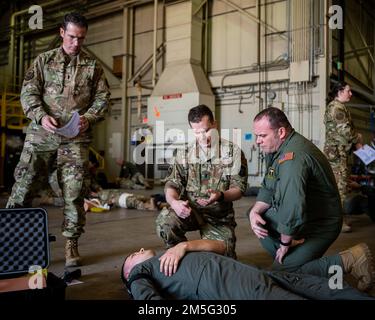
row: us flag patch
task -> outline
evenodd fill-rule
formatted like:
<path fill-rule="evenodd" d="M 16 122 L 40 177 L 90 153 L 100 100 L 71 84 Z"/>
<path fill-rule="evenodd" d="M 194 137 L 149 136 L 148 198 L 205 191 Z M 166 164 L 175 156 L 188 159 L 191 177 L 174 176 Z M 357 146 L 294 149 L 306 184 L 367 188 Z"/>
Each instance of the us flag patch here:
<path fill-rule="evenodd" d="M 286 161 L 291 160 L 294 158 L 294 154 L 293 152 L 289 152 L 284 154 L 279 158 L 278 163 L 280 164 Z"/>

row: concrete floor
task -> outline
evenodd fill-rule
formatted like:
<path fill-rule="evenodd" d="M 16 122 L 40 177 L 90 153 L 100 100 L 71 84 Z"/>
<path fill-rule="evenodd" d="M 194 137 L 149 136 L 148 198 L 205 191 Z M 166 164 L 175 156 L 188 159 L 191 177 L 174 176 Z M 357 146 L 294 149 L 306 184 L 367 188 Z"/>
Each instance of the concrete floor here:
<path fill-rule="evenodd" d="M 157 212 L 113 208 L 105 213 L 87 213 L 86 231 L 79 240 L 79 249 L 84 265 L 80 268 L 82 272 L 81 284 L 70 286 L 66 289 L 66 299 L 71 300 L 85 299 L 90 300 L 97 299 L 108 300 L 124 300 L 129 299 L 127 294 L 122 285 L 120 278 L 120 270 L 125 256 L 129 253 L 138 250 L 142 247 L 162 251 L 164 246 L 157 236 L 155 230 L 155 220 Z M 240 261 L 253 264 L 259 267 L 268 267 L 272 261 L 269 255 L 263 250 L 254 234 L 250 232 L 248 220 L 244 212 L 255 202 L 255 197 L 245 197 L 235 202 L 236 220 L 238 225 L 236 229 L 237 241 L 237 254 Z M 375 226 L 366 215 L 353 216 L 353 232 L 340 235 L 326 254 L 333 254 L 361 242 L 366 242 L 375 254 Z M 49 232 L 56 236 L 56 242 L 51 242 L 50 247 L 51 258 L 49 270 L 59 276 L 64 274 L 64 252 L 65 238 L 61 235 L 62 209 L 50 206 L 47 209 L 49 221 Z M 161 192 L 161 186 L 154 189 L 143 192 L 149 194 Z M 189 239 L 196 239 L 200 236 L 196 231 L 187 235 Z M 6 198 L 2 197 L 0 201 L 0 207 L 4 207 Z"/>

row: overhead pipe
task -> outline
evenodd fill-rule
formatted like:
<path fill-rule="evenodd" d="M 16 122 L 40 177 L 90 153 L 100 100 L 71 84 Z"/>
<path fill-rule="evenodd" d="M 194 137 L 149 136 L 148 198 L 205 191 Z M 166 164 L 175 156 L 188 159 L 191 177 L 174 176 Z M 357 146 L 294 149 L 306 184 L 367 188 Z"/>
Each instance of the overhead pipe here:
<path fill-rule="evenodd" d="M 266 28 L 264 28 L 264 59 L 265 67 L 263 71 L 264 76 L 263 78 L 266 83 L 268 82 L 267 71 L 267 64 L 268 56 L 267 58 L 268 50 L 267 44 L 268 38 L 266 32 Z M 268 105 L 268 86 L 266 85 L 263 87 L 265 88 L 264 92 L 264 96 L 265 104 L 264 104 L 267 109 Z M 268 7 L 267 5 L 267 1 L 265 0 L 264 9 L 264 13 L 265 25 L 267 25 L 267 11 Z"/>
<path fill-rule="evenodd" d="M 19 40 L 19 54 L 18 69 L 19 79 L 23 79 L 24 67 L 24 35 L 20 35 Z M 25 21 L 23 17 L 21 19 L 21 29 L 23 28 L 24 24 Z"/>
<path fill-rule="evenodd" d="M 204 42 L 205 46 L 204 57 L 204 70 L 207 75 L 208 69 L 208 48 L 209 44 L 208 33 L 209 29 L 208 26 L 209 6 L 206 0 L 202 3 L 206 4 L 204 10 L 205 8 L 204 21 L 204 38 L 205 36 Z"/>
<path fill-rule="evenodd" d="M 338 62 L 337 60 L 338 80 L 340 81 L 344 81 L 345 74 L 344 73 L 345 53 L 345 11 L 346 13 L 345 6 L 345 0 L 338 0 L 338 4 L 342 9 L 343 15 L 342 24 L 342 28 L 338 29 Z"/>
<path fill-rule="evenodd" d="M 154 14 L 153 37 L 153 58 L 152 87 L 155 87 L 157 79 L 156 80 L 157 74 L 157 34 L 158 14 L 158 0 L 154 0 Z"/>
<path fill-rule="evenodd" d="M 142 106 L 142 87 L 139 82 L 136 83 L 137 97 L 137 118 L 140 124 L 141 122 L 142 124 L 142 116 L 141 112 Z"/>
<path fill-rule="evenodd" d="M 258 100 L 258 113 L 262 110 L 263 106 L 263 100 L 261 94 L 262 94 L 261 89 L 262 88 L 261 69 L 260 64 L 261 66 L 261 25 L 260 21 L 261 17 L 261 5 L 260 1 L 262 0 L 257 0 L 256 5 L 257 18 L 258 22 L 257 27 L 257 57 L 258 79 L 258 89 L 259 93 Z M 260 148 L 258 146 L 257 151 L 258 149 L 257 166 L 257 171 L 253 174 L 258 176 L 262 175 L 263 161 L 263 159 Z M 255 138 L 255 145 L 256 143 L 256 136 Z"/>
<path fill-rule="evenodd" d="M 133 61 L 134 57 L 134 36 L 133 38 L 134 32 L 134 10 L 135 10 L 133 6 L 129 6 L 131 7 L 128 7 L 129 11 L 128 20 L 128 36 L 127 34 L 128 40 L 128 46 L 126 59 L 127 63 L 128 74 L 127 75 L 127 83 L 129 83 L 130 79 L 134 73 L 134 65 Z"/>
<path fill-rule="evenodd" d="M 124 137 L 123 146 L 124 146 L 123 153 L 123 159 L 127 159 L 127 154 L 130 154 L 130 146 L 129 142 L 130 134 L 128 129 L 130 126 L 130 117 L 131 113 L 129 109 L 128 94 L 128 90 L 127 81 L 129 69 L 128 68 L 129 46 L 128 40 L 129 38 L 129 17 L 132 13 L 132 9 L 124 6 L 123 11 L 123 44 L 122 77 L 121 85 L 122 87 L 121 93 L 122 109 L 122 114 L 121 118 L 123 123 L 123 139 Z"/>
<path fill-rule="evenodd" d="M 310 0 L 309 1 L 307 8 L 307 13 L 306 11 L 307 16 L 306 33 L 308 50 L 307 48 L 307 59 L 310 60 L 310 64 L 314 60 L 309 58 L 314 58 L 315 51 L 314 48 L 314 41 L 313 43 L 314 37 L 313 30 L 314 30 L 313 26 L 314 18 L 314 9 L 313 2 L 314 1 Z M 309 76 L 309 81 L 311 81 L 311 72 Z"/>

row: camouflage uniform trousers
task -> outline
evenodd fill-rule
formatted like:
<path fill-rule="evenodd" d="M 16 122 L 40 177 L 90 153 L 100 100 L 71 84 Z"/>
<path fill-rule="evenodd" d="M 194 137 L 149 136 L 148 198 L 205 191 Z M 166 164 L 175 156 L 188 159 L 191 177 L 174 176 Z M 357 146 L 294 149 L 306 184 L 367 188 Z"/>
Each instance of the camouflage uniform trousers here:
<path fill-rule="evenodd" d="M 330 164 L 334 173 L 339 192 L 342 204 L 343 206 L 344 202 L 348 195 L 348 188 L 349 170 L 347 160 L 346 158 L 341 158 L 336 161 L 330 161 Z"/>
<path fill-rule="evenodd" d="M 31 207 L 33 198 L 48 184 L 48 178 L 57 164 L 57 178 L 62 191 L 64 202 L 62 230 L 63 236 L 67 237 L 78 238 L 84 232 L 85 218 L 85 214 L 83 206 L 84 202 L 84 195 L 88 192 L 89 182 L 87 173 L 88 165 L 88 143 L 62 143 L 58 135 L 48 134 L 44 137 L 35 137 L 32 135 L 27 135 L 25 141 L 23 150 L 18 164 L 14 173 L 15 181 L 6 208 L 23 207 Z"/>
<path fill-rule="evenodd" d="M 179 218 L 172 208 L 163 208 L 156 220 L 156 231 L 159 237 L 163 239 L 167 248 L 173 247 L 175 245 L 180 242 L 187 241 L 185 234 L 186 232 L 199 230 L 202 239 L 219 240 L 224 241 L 226 247 L 226 251 L 225 255 L 236 259 L 235 247 L 236 241 L 235 231 L 234 230 L 236 225 L 235 222 L 226 224 L 216 224 L 205 221 L 202 216 L 197 210 L 192 208 L 190 216 L 185 219 Z"/>
<path fill-rule="evenodd" d="M 145 196 L 141 195 L 136 195 L 124 192 L 124 190 L 118 189 L 105 189 L 98 192 L 98 196 L 101 202 L 106 203 L 112 203 L 117 206 L 119 207 L 123 207 L 131 209 L 144 210 L 144 203 L 150 200 L 150 197 Z M 123 196 L 126 195 L 126 202 L 125 206 L 119 201 L 121 196 Z"/>

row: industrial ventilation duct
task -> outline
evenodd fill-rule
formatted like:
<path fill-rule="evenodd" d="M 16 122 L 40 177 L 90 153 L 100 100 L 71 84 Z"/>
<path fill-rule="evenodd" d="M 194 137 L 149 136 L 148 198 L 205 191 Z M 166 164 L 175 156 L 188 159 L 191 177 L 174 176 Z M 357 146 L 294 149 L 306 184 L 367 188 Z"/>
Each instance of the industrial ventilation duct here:
<path fill-rule="evenodd" d="M 202 44 L 202 20 L 200 7 L 203 0 L 194 0 L 171 4 L 166 7 L 166 66 L 148 101 L 148 121 L 154 130 L 154 144 L 183 143 L 187 142 L 189 125 L 187 119 L 189 109 L 199 104 L 206 104 L 214 112 L 215 104 L 215 99 L 208 80 L 201 66 Z M 159 134 L 155 131 L 159 130 Z"/>

